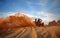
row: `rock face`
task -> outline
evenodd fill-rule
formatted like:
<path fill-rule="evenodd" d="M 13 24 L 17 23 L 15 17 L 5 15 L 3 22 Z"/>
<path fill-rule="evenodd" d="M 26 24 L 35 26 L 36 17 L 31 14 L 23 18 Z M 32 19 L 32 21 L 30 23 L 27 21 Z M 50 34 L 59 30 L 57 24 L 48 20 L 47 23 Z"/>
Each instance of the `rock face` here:
<path fill-rule="evenodd" d="M 12 28 L 25 27 L 34 27 L 35 25 L 33 21 L 31 20 L 33 19 L 31 19 L 27 16 L 23 14 L 18 14 L 16 15 L 17 14 L 10 16 L 6 17 L 3 21 L 0 22 L 0 29 L 5 29 Z"/>

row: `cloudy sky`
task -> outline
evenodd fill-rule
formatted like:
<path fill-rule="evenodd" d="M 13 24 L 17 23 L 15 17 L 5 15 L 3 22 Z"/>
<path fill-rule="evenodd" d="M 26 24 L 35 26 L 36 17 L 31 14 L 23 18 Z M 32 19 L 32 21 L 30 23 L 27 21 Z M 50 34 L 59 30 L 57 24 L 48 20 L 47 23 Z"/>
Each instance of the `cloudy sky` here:
<path fill-rule="evenodd" d="M 0 0 L 0 17 L 3 17 L 13 14 L 17 12 L 22 12 L 32 18 L 40 18 L 41 19 L 46 23 L 53 20 L 59 20 L 60 18 L 60 0 Z"/>

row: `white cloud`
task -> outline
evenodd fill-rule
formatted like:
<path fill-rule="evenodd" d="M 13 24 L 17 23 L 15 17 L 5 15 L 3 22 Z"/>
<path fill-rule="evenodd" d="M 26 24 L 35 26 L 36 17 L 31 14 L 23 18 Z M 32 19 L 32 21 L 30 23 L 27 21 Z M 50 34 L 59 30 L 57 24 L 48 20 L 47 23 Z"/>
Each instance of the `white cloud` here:
<path fill-rule="evenodd" d="M 50 5 L 53 7 L 59 5 L 60 5 L 60 0 L 54 0 L 54 2 Z"/>
<path fill-rule="evenodd" d="M 20 15 L 20 13 L 25 15 L 31 18 L 36 17 L 34 15 L 28 14 L 24 12 L 6 12 L 8 13 L 4 13 L 0 16 L 5 17 L 13 15 L 17 15 L 19 13 Z M 2 16 L 3 15 L 5 16 Z"/>
<path fill-rule="evenodd" d="M 56 9 L 55 9 L 52 11 L 60 13 L 60 8 Z"/>
<path fill-rule="evenodd" d="M 41 18 L 44 22 L 46 24 L 50 21 L 55 20 L 55 15 L 54 14 L 42 11 L 43 12 L 38 12 L 37 15 L 37 17 Z"/>
<path fill-rule="evenodd" d="M 27 1 L 25 2 L 29 5 L 33 4 L 31 3 L 33 2 Z"/>
<path fill-rule="evenodd" d="M 39 0 L 41 1 L 37 3 L 38 5 L 45 6 L 48 1 L 49 0 Z"/>
<path fill-rule="evenodd" d="M 26 1 L 28 7 L 30 12 L 33 12 L 35 9 L 32 2 L 28 1 Z M 35 4 L 35 3 L 34 2 L 34 4 Z"/>

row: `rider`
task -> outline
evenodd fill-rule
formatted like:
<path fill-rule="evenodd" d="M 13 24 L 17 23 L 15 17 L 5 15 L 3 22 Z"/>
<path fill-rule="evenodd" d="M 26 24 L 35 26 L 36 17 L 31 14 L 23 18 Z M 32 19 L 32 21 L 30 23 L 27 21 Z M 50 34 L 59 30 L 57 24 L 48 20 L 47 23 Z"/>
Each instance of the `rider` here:
<path fill-rule="evenodd" d="M 38 27 L 43 26 L 42 20 L 39 18 L 37 19 L 35 19 L 36 26 L 40 26 Z"/>

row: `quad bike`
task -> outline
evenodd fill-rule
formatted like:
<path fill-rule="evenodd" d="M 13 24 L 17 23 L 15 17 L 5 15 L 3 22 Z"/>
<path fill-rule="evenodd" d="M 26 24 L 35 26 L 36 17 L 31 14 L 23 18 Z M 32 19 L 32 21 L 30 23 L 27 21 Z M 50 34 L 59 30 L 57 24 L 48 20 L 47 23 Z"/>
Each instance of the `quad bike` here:
<path fill-rule="evenodd" d="M 41 27 L 39 26 L 44 26 L 44 24 L 41 19 L 35 19 L 35 22 L 36 26 Z"/>

